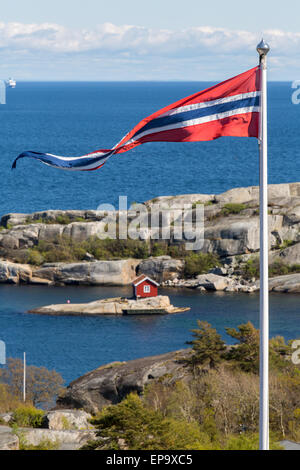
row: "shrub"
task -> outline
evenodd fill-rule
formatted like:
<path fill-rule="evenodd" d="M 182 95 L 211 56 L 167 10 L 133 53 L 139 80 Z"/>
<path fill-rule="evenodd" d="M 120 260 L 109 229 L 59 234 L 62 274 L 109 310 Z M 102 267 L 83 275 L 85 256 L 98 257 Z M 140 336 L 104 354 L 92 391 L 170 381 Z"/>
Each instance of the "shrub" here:
<path fill-rule="evenodd" d="M 258 278 L 260 277 L 260 263 L 259 258 L 255 257 L 256 258 L 251 258 L 243 265 L 242 270 L 242 275 L 245 279 Z"/>
<path fill-rule="evenodd" d="M 191 253 L 189 250 L 188 253 L 185 249 L 184 245 L 172 245 L 174 246 L 169 246 L 168 249 L 167 254 L 173 258 L 183 258 L 190 255 Z"/>
<path fill-rule="evenodd" d="M 26 258 L 27 263 L 38 266 L 43 264 L 45 260 L 42 254 L 36 249 L 29 249 L 27 253 L 27 260 Z"/>
<path fill-rule="evenodd" d="M 284 264 L 281 260 L 277 260 L 269 266 L 269 272 L 270 276 L 286 275 L 287 274 L 292 273 L 296 273 L 300 272 L 300 265 L 298 264 L 288 265 Z"/>
<path fill-rule="evenodd" d="M 103 240 L 96 237 L 93 237 L 88 240 L 82 244 L 83 248 L 90 253 L 97 259 L 111 259 L 134 258 L 143 259 L 149 257 L 149 249 L 148 244 L 144 241 L 140 240 L 122 239 L 113 239 L 107 238 Z"/>
<path fill-rule="evenodd" d="M 151 256 L 158 257 L 156 256 L 160 256 L 167 255 L 169 250 L 167 245 L 162 243 L 154 243 L 151 248 Z"/>
<path fill-rule="evenodd" d="M 60 224 L 67 225 L 71 223 L 71 220 L 69 216 L 65 214 L 60 214 L 62 215 L 57 215 L 54 221 L 54 223 Z"/>
<path fill-rule="evenodd" d="M 281 250 L 285 249 L 286 248 L 294 245 L 295 243 L 294 241 L 289 239 L 284 239 L 286 240 L 283 240 L 282 244 L 277 247 L 278 248 Z"/>
<path fill-rule="evenodd" d="M 41 427 L 44 415 L 43 411 L 38 409 L 33 406 L 27 405 L 20 405 L 14 410 L 13 415 L 13 423 L 18 426 L 23 427 L 30 427 L 37 428 Z"/>
<path fill-rule="evenodd" d="M 185 259 L 184 276 L 188 278 L 192 278 L 200 274 L 206 273 L 215 266 L 219 266 L 220 262 L 218 256 L 213 254 L 208 253 L 208 254 L 201 253 L 195 254 L 197 253 L 190 253 Z"/>

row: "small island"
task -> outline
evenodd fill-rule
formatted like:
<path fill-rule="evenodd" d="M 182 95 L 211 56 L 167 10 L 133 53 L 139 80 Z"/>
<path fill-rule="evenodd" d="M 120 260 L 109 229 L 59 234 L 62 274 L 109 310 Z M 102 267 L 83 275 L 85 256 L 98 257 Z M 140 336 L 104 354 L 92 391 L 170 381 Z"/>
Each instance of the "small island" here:
<path fill-rule="evenodd" d="M 103 299 L 87 303 L 73 304 L 69 303 L 63 304 L 56 304 L 34 308 L 27 313 L 50 315 L 91 315 L 95 316 L 100 315 L 144 315 L 161 314 L 182 313 L 191 309 L 188 307 L 176 307 L 171 304 L 168 296 L 158 295 L 158 283 L 147 276 L 141 274 L 133 283 L 133 298 L 127 298 L 120 297 Z"/>

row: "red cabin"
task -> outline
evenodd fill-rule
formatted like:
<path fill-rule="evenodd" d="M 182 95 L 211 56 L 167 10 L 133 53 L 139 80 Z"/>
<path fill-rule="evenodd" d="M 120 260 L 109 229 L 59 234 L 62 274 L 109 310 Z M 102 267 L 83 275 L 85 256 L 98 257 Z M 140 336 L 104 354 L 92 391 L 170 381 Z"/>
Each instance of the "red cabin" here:
<path fill-rule="evenodd" d="M 158 295 L 158 288 L 159 284 L 155 281 L 148 277 L 144 275 L 140 275 L 133 283 L 133 294 L 136 299 L 141 298 L 150 297 L 154 297 Z"/>

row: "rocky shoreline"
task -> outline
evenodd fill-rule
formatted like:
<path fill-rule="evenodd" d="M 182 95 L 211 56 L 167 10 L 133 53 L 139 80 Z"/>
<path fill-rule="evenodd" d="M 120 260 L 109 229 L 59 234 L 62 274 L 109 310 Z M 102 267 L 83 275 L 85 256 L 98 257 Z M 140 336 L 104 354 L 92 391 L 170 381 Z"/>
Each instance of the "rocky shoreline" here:
<path fill-rule="evenodd" d="M 150 256 L 145 259 L 128 258 L 124 259 L 97 259 L 87 251 L 80 261 L 40 262 L 36 264 L 27 263 L 28 253 L 34 251 L 38 245 L 60 239 L 67 239 L 77 244 L 103 233 L 104 225 L 107 221 L 107 215 L 102 211 L 46 211 L 29 214 L 7 214 L 2 217 L 0 223 L 0 283 L 50 285 L 107 285 L 118 286 L 129 285 L 137 275 L 143 273 L 153 278 L 164 287 L 189 288 L 205 291 L 243 292 L 250 293 L 259 291 L 259 280 L 257 275 L 244 277 L 243 266 L 259 257 L 259 217 L 258 186 L 247 188 L 236 188 L 219 195 L 196 194 L 158 197 L 143 204 L 146 209 L 156 208 L 166 217 L 176 218 L 176 211 L 189 202 L 192 206 L 191 211 L 195 211 L 195 203 L 202 203 L 204 207 L 205 225 L 204 232 L 204 243 L 200 253 L 216 255 L 219 259 L 219 264 L 203 274 L 190 278 L 184 276 L 185 258 L 166 256 Z M 276 292 L 300 292 L 300 183 L 289 184 L 269 185 L 269 225 L 270 263 L 278 263 L 285 267 L 284 274 L 270 276 L 269 289 Z M 175 239 L 174 226 L 171 230 L 168 247 L 180 248 L 187 241 Z M 148 234 L 142 233 L 140 238 L 150 245 L 156 232 L 161 230 L 161 225 L 150 229 Z M 131 209 L 128 213 L 129 223 L 136 214 Z"/>

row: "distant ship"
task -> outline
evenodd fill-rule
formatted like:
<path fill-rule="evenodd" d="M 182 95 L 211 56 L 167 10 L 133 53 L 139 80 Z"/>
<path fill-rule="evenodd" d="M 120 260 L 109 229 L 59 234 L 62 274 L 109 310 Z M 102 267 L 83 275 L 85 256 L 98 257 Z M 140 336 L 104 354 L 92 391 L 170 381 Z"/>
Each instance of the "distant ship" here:
<path fill-rule="evenodd" d="M 15 88 L 16 84 L 16 82 L 13 78 L 9 78 L 6 83 L 8 87 L 13 88 Z"/>

